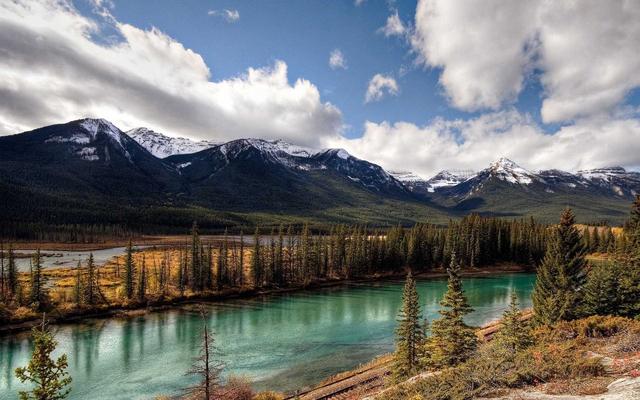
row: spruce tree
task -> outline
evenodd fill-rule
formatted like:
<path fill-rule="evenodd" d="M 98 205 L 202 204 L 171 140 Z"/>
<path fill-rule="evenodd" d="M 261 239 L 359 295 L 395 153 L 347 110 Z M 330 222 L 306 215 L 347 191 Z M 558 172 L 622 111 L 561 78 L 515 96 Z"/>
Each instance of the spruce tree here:
<path fill-rule="evenodd" d="M 194 222 L 192 227 L 191 238 L 190 277 L 191 289 L 195 291 L 198 290 L 202 290 L 203 285 L 201 272 L 200 241 L 198 231 L 198 226 L 196 222 Z"/>
<path fill-rule="evenodd" d="M 396 351 L 394 355 L 393 374 L 395 380 L 400 381 L 418 372 L 420 360 L 419 359 L 420 347 L 423 343 L 425 333 L 421 324 L 421 314 L 419 298 L 416 288 L 416 284 L 410 271 L 407 276 L 402 295 L 402 304 L 398 318 L 398 326 L 396 330 Z"/>
<path fill-rule="evenodd" d="M 88 305 L 93 305 L 97 303 L 98 297 L 98 292 L 97 287 L 98 285 L 94 261 L 92 252 L 91 252 L 87 261 L 87 278 L 86 283 L 84 289 L 85 291 L 84 296 L 85 300 Z"/>
<path fill-rule="evenodd" d="M 589 270 L 583 292 L 582 315 L 616 315 L 620 310 L 620 298 L 619 294 L 624 291 L 622 286 L 619 281 L 619 267 L 614 265 L 607 264 L 603 265 L 593 265 Z"/>
<path fill-rule="evenodd" d="M 569 209 L 565 209 L 562 213 L 559 226 L 554 230 L 542 263 L 538 269 L 537 280 L 532 296 L 536 323 L 541 324 L 552 324 L 561 320 L 570 320 L 579 316 L 582 299 L 581 291 L 585 281 L 585 251 L 579 234 L 575 226 L 575 218 L 573 212 Z"/>
<path fill-rule="evenodd" d="M 632 264 L 640 268 L 640 195 L 636 195 L 635 201 L 633 202 L 631 212 L 630 218 L 628 226 L 629 230 L 629 240 L 630 256 L 629 258 Z"/>
<path fill-rule="evenodd" d="M 76 307 L 80 307 L 83 302 L 83 292 L 81 263 L 82 262 L 78 261 L 75 277 L 74 288 L 73 294 Z"/>
<path fill-rule="evenodd" d="M 144 302 L 146 298 L 147 276 L 145 258 L 144 252 L 142 255 L 142 259 L 140 271 L 140 275 L 138 281 L 138 289 L 137 287 L 138 301 L 140 302 Z"/>
<path fill-rule="evenodd" d="M 530 346 L 533 342 L 533 340 L 528 322 L 522 320 L 522 313 L 520 309 L 517 294 L 513 291 L 510 298 L 510 307 L 502 314 L 502 325 L 500 329 L 495 335 L 494 339 L 496 344 L 506 350 L 508 354 L 513 354 L 522 350 Z"/>
<path fill-rule="evenodd" d="M 625 234 L 629 236 L 624 251 L 627 255 L 623 257 L 625 267 L 620 275 L 618 292 L 619 296 L 619 315 L 630 317 L 637 317 L 640 313 L 640 195 L 637 195 L 632 207 L 630 218 Z"/>
<path fill-rule="evenodd" d="M 10 296 L 15 296 L 17 293 L 19 284 L 18 281 L 18 276 L 17 267 L 15 261 L 15 257 L 12 246 L 10 245 L 8 246 L 7 267 L 7 283 L 8 289 Z"/>
<path fill-rule="evenodd" d="M 256 227 L 254 238 L 254 245 L 251 263 L 252 274 L 253 274 L 254 287 L 258 288 L 262 286 L 264 276 L 263 275 L 263 268 L 261 252 L 261 245 L 260 232 L 258 227 Z"/>
<path fill-rule="evenodd" d="M 438 368 L 456 365 L 467 360 L 473 353 L 477 346 L 477 340 L 474 329 L 465 324 L 463 317 L 472 311 L 464 292 L 459 274 L 460 268 L 454 251 L 451 256 L 451 263 L 448 269 L 448 285 L 447 290 L 440 304 L 441 308 L 439 313 L 442 317 L 432 322 L 431 335 L 426 344 L 426 364 L 431 367 Z"/>
<path fill-rule="evenodd" d="M 69 386 L 72 380 L 66 371 L 68 365 L 66 353 L 55 359 L 51 358 L 51 353 L 55 350 L 57 343 L 47 328 L 43 316 L 43 322 L 40 328 L 33 328 L 32 333 L 34 348 L 30 361 L 26 367 L 20 367 L 15 370 L 16 377 L 22 382 L 29 382 L 36 386 L 32 390 L 19 392 L 19 400 L 61 400 L 66 398 L 70 392 Z"/>
<path fill-rule="evenodd" d="M 42 272 L 41 255 L 40 251 L 38 248 L 33 258 L 31 273 L 30 302 L 37 310 L 41 311 L 45 308 L 47 301 L 47 296 L 44 279 Z"/>
<path fill-rule="evenodd" d="M 129 300 L 133 299 L 134 293 L 134 282 L 135 266 L 133 256 L 132 242 L 130 239 L 126 248 L 125 265 L 124 288 L 126 298 Z"/>

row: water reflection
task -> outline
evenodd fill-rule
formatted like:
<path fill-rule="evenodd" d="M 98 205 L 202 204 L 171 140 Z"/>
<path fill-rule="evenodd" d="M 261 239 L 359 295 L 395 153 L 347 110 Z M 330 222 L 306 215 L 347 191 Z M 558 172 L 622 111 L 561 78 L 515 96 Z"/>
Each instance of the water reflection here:
<path fill-rule="evenodd" d="M 333 288 L 309 293 L 294 293 L 205 305 L 207 323 L 215 333 L 229 372 L 250 376 L 258 389 L 291 390 L 320 380 L 329 375 L 352 367 L 393 349 L 393 335 L 403 282 L 398 281 Z M 56 338 L 60 344 L 57 353 L 67 352 L 74 381 L 71 399 L 151 399 L 154 395 L 176 393 L 194 379 L 184 375 L 199 350 L 202 321 L 196 305 L 180 309 L 155 313 L 144 316 L 123 319 L 101 320 L 86 324 L 57 327 Z M 497 318 L 508 305 L 510 293 L 515 290 L 521 298 L 524 306 L 530 306 L 529 296 L 535 279 L 532 275 L 514 274 L 496 277 L 464 279 L 465 290 L 476 312 L 468 316 L 468 323 L 478 325 Z M 16 391 L 23 387 L 13 376 L 14 367 L 26 364 L 31 348 L 27 333 L 0 339 L 0 398 L 14 398 Z M 426 318 L 437 318 L 438 303 L 446 289 L 446 280 L 419 280 L 418 287 Z"/>

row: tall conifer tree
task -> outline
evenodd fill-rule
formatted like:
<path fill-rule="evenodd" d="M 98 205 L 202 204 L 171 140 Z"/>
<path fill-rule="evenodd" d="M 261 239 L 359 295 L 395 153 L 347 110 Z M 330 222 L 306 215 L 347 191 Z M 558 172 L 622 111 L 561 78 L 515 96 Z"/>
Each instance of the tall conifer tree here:
<path fill-rule="evenodd" d="M 262 262 L 260 236 L 260 232 L 258 227 L 256 227 L 254 238 L 254 245 L 251 264 L 254 284 L 255 287 L 261 287 L 263 283 L 263 267 Z"/>
<path fill-rule="evenodd" d="M 414 374 L 418 371 L 420 361 L 419 359 L 420 347 L 423 343 L 425 333 L 421 324 L 421 312 L 419 298 L 416 288 L 416 284 L 410 271 L 407 276 L 402 295 L 402 304 L 398 318 L 398 326 L 396 329 L 396 351 L 394 355 L 393 376 L 396 381 L 400 381 Z"/>
<path fill-rule="evenodd" d="M 496 343 L 507 351 L 507 353 L 512 355 L 530 346 L 533 342 L 533 340 L 528 322 L 522 320 L 522 313 L 520 309 L 517 295 L 514 290 L 511 295 L 509 308 L 503 313 L 502 320 L 502 327 L 496 334 L 494 339 Z"/>
<path fill-rule="evenodd" d="M 134 280 L 135 268 L 133 256 L 132 242 L 130 239 L 126 248 L 125 265 L 124 288 L 126 298 L 130 300 L 133 299 L 134 293 Z"/>
<path fill-rule="evenodd" d="M 42 272 L 41 256 L 40 249 L 37 249 L 33 259 L 31 274 L 31 285 L 30 300 L 37 310 L 43 310 L 46 305 L 46 298 L 47 296 L 44 279 Z"/>
<path fill-rule="evenodd" d="M 456 365 L 468 359 L 473 353 L 478 345 L 474 330 L 464 323 L 463 317 L 472 311 L 464 292 L 459 274 L 460 268 L 454 252 L 451 256 L 451 263 L 448 269 L 448 283 L 447 290 L 440 304 L 441 308 L 439 312 L 441 317 L 432 323 L 431 335 L 426 344 L 426 364 L 432 367 L 437 368 Z"/>
<path fill-rule="evenodd" d="M 579 234 L 575 226 L 575 218 L 571 209 L 566 209 L 561 214 L 560 223 L 551 235 L 553 235 L 542 263 L 538 269 L 537 280 L 532 296 L 535 315 L 535 321 L 539 324 L 552 324 L 560 320 L 569 320 L 578 317 L 581 304 L 581 290 L 585 282 L 585 250 Z"/>

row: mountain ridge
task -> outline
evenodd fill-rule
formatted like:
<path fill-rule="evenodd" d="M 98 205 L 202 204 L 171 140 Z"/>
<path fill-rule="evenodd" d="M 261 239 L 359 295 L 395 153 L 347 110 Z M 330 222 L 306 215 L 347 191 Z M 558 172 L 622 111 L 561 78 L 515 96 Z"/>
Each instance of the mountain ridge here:
<path fill-rule="evenodd" d="M 105 119 L 82 119 L 0 138 L 0 205 L 7 211 L 0 221 L 14 225 L 22 221 L 52 224 L 90 223 L 108 223 L 162 226 L 189 226 L 194 219 L 214 227 L 295 220 L 382 225 L 409 224 L 421 221 L 444 223 L 450 218 L 471 213 L 510 217 L 531 215 L 544 220 L 555 220 L 560 209 L 571 205 L 580 217 L 590 220 L 608 220 L 619 224 L 626 218 L 629 199 L 640 191 L 640 173 L 625 171 L 621 166 L 582 171 L 578 174 L 554 170 L 532 172 L 507 159 L 500 159 L 480 171 L 443 171 L 427 180 L 410 173 L 388 172 L 380 166 L 353 156 L 343 149 L 311 149 L 290 144 L 280 140 L 238 139 L 222 143 L 205 142 L 195 147 L 174 145 L 172 152 L 204 148 L 196 152 L 157 157 L 147 147 L 158 143 L 139 142 Z M 147 129 L 144 136 L 158 138 L 157 133 Z"/>

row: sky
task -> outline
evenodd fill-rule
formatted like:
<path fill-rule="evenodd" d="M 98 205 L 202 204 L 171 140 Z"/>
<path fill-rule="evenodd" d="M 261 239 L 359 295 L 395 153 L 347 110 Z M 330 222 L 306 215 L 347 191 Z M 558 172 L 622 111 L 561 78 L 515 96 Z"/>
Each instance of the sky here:
<path fill-rule="evenodd" d="M 278 139 L 313 148 L 342 147 L 354 155 L 395 171 L 410 171 L 427 178 L 444 169 L 479 169 L 504 156 L 531 170 L 555 168 L 571 171 L 617 165 L 640 170 L 640 18 L 640 1 L 603 1 L 420 0 L 416 1 L 350 0 L 338 1 L 306 0 L 235 1 L 219 0 L 147 1 L 135 0 L 0 0 L 0 136 L 85 117 L 106 118 L 124 130 L 143 126 L 171 136 L 222 141 L 248 137 Z"/>

